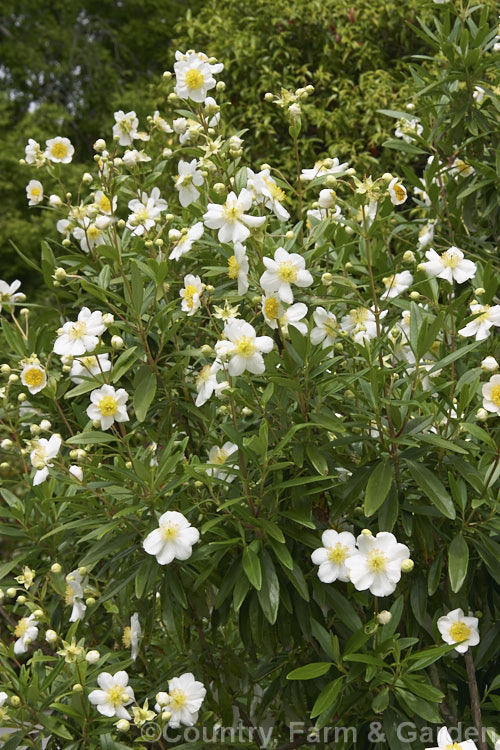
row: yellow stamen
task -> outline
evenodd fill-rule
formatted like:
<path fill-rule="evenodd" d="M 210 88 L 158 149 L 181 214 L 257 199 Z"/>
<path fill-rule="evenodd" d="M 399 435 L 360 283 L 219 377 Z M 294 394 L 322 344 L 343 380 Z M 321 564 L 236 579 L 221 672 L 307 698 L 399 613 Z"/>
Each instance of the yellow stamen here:
<path fill-rule="evenodd" d="M 114 416 L 118 409 L 118 404 L 116 400 L 113 396 L 107 396 L 103 397 L 99 402 L 98 407 L 100 412 L 102 416 Z"/>
<path fill-rule="evenodd" d="M 124 693 L 124 688 L 116 684 L 106 691 L 107 701 L 113 705 L 114 707 L 118 707 L 124 704 L 128 700 L 128 696 L 126 697 L 126 693 Z"/>
<path fill-rule="evenodd" d="M 278 271 L 278 275 L 281 281 L 289 283 L 294 283 L 298 276 L 298 271 L 296 267 L 290 262 L 283 262 L 279 264 Z"/>
<path fill-rule="evenodd" d="M 168 707 L 176 711 L 180 710 L 184 706 L 187 701 L 187 697 L 184 691 L 178 688 L 173 690 L 169 694 L 169 703 Z"/>
<path fill-rule="evenodd" d="M 184 290 L 183 298 L 187 305 L 189 309 L 192 309 L 194 304 L 193 297 L 198 293 L 198 289 L 193 285 L 187 285 Z"/>
<path fill-rule="evenodd" d="M 251 358 L 254 354 L 256 350 L 256 347 L 253 339 L 247 336 L 242 336 L 234 342 L 235 346 L 236 354 L 244 358 Z"/>
<path fill-rule="evenodd" d="M 103 194 L 99 201 L 99 208 L 105 213 L 107 213 L 111 211 L 111 202 L 109 198 L 105 195 Z"/>
<path fill-rule="evenodd" d="M 200 70 L 194 69 L 190 69 L 185 75 L 185 79 L 186 85 L 190 88 L 194 90 L 198 90 L 202 87 L 204 82 L 204 77 Z"/>
<path fill-rule="evenodd" d="M 270 297 L 265 300 L 264 307 L 265 316 L 271 320 L 277 319 L 279 315 L 279 303 L 275 297 Z"/>
<path fill-rule="evenodd" d="M 27 618 L 22 618 L 18 623 L 14 631 L 14 635 L 18 638 L 22 638 L 26 633 L 29 626 L 29 622 Z"/>
<path fill-rule="evenodd" d="M 168 523 L 160 527 L 161 535 L 163 540 L 171 542 L 177 537 L 179 533 L 179 529 L 178 524 Z"/>
<path fill-rule="evenodd" d="M 45 376 L 43 371 L 37 368 L 33 368 L 24 373 L 24 379 L 27 385 L 31 387 L 36 387 L 42 384 Z"/>
<path fill-rule="evenodd" d="M 380 549 L 376 548 L 370 552 L 368 556 L 368 567 L 372 572 L 377 573 L 383 572 L 386 568 L 388 561 L 387 557 Z"/>
<path fill-rule="evenodd" d="M 70 330 L 68 334 L 71 339 L 75 340 L 80 338 L 86 334 L 87 326 L 84 321 L 79 321 L 72 324 Z"/>
<path fill-rule="evenodd" d="M 229 278 L 234 279 L 238 278 L 239 269 L 240 267 L 234 255 L 229 258 L 228 263 L 228 274 Z"/>
<path fill-rule="evenodd" d="M 126 626 L 124 629 L 122 637 L 122 642 L 124 647 L 126 648 L 130 648 L 131 644 L 131 630 L 130 626 Z"/>
<path fill-rule="evenodd" d="M 493 386 L 491 390 L 490 399 L 496 406 L 500 407 L 500 384 Z"/>
<path fill-rule="evenodd" d="M 339 543 L 338 543 L 333 547 L 328 548 L 328 560 L 333 563 L 337 565 L 342 564 L 345 560 L 347 556 L 349 548 Z"/>
<path fill-rule="evenodd" d="M 460 263 L 462 259 L 457 252 L 450 249 L 444 252 L 441 256 L 441 260 L 444 266 L 453 269 L 457 267 Z"/>
<path fill-rule="evenodd" d="M 54 157 L 58 159 L 63 159 L 67 155 L 68 151 L 67 147 L 64 143 L 58 142 L 52 146 L 51 152 Z"/>

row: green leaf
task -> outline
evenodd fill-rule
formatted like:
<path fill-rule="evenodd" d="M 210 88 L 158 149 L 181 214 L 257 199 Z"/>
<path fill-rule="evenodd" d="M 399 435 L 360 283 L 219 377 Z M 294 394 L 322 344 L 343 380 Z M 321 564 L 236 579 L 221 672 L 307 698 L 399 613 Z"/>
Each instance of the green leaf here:
<path fill-rule="evenodd" d="M 262 577 L 261 564 L 258 556 L 254 550 L 248 546 L 244 548 L 242 560 L 242 567 L 250 583 L 255 589 L 260 590 L 262 586 Z"/>
<path fill-rule="evenodd" d="M 303 680 L 314 679 L 323 675 L 326 674 L 333 665 L 329 662 L 319 662 L 315 663 L 310 663 L 292 671 L 286 675 L 286 679 L 291 680 Z"/>
<path fill-rule="evenodd" d="M 415 714 L 432 723 L 437 723 L 441 722 L 441 718 L 439 714 L 433 706 L 423 699 L 419 698 L 409 691 L 396 688 L 395 693 L 400 703 L 402 703 L 403 707 L 409 708 L 412 715 Z"/>
<path fill-rule="evenodd" d="M 310 717 L 312 719 L 318 716 L 334 704 L 341 690 L 343 678 L 339 677 L 324 688 L 319 695 L 313 706 Z"/>
<path fill-rule="evenodd" d="M 408 461 L 409 470 L 412 477 L 417 485 L 431 501 L 434 506 L 446 517 L 453 520 L 456 516 L 456 512 L 451 498 L 444 486 L 434 473 L 421 464 L 415 464 Z"/>
<path fill-rule="evenodd" d="M 370 476 L 366 487 L 364 505 L 365 515 L 368 517 L 374 514 L 384 502 L 389 492 L 393 479 L 393 469 L 392 464 L 388 458 L 385 458 L 376 465 Z"/>
<path fill-rule="evenodd" d="M 262 587 L 257 592 L 260 605 L 266 619 L 272 626 L 276 622 L 280 599 L 279 581 L 270 555 L 263 549 L 261 558 L 262 568 Z"/>
<path fill-rule="evenodd" d="M 464 582 L 467 573 L 469 558 L 469 551 L 467 543 L 461 534 L 457 534 L 452 541 L 448 551 L 448 570 L 451 587 L 453 592 L 456 593 L 460 590 Z"/>
<path fill-rule="evenodd" d="M 89 431 L 87 432 L 83 432 L 70 438 L 65 441 L 68 444 L 97 444 L 110 442 L 116 439 L 115 434 L 97 431 Z"/>
<path fill-rule="evenodd" d="M 157 381 L 156 376 L 149 367 L 141 367 L 137 375 L 135 382 L 135 390 L 133 402 L 136 417 L 139 422 L 143 422 L 147 414 L 148 409 L 154 398 L 157 386 Z"/>
<path fill-rule="evenodd" d="M 373 700 L 371 704 L 372 708 L 375 713 L 381 713 L 386 710 L 389 704 L 389 689 L 386 687 L 377 694 Z"/>

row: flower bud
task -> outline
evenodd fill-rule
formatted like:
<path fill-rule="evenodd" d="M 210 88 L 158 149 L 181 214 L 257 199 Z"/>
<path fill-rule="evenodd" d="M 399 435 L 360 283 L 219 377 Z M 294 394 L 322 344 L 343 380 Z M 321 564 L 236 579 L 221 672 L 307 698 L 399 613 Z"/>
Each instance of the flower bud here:
<path fill-rule="evenodd" d="M 45 636 L 45 640 L 49 643 L 53 643 L 58 640 L 58 635 L 55 630 L 50 629 L 48 631 L 47 629 Z"/>
<path fill-rule="evenodd" d="M 7 450 L 11 448 L 13 445 L 13 441 L 7 438 L 3 440 L 2 440 L 0 444 L 0 446 L 3 450 Z"/>
<path fill-rule="evenodd" d="M 79 575 L 83 577 L 84 576 L 87 574 L 87 568 L 84 566 L 82 566 L 78 568 L 78 571 Z"/>
<path fill-rule="evenodd" d="M 82 693 L 83 691 L 83 686 L 79 683 L 75 683 L 72 687 L 72 691 L 75 693 Z"/>
<path fill-rule="evenodd" d="M 130 727 L 130 723 L 128 720 L 124 719 L 120 719 L 117 723 L 116 721 L 116 727 L 118 731 L 124 733 L 129 731 Z"/>
<path fill-rule="evenodd" d="M 17 602 L 20 604 L 25 604 L 26 602 L 26 596 L 22 595 L 21 595 L 17 598 Z"/>
<path fill-rule="evenodd" d="M 87 663 L 88 663 L 92 665 L 97 663 L 100 658 L 100 653 L 96 650 L 92 650 L 87 653 L 85 658 L 86 658 Z"/>
<path fill-rule="evenodd" d="M 49 197 L 49 205 L 54 208 L 58 208 L 58 207 L 62 206 L 62 202 L 61 198 L 57 195 L 52 193 Z"/>
<path fill-rule="evenodd" d="M 107 327 L 111 326 L 114 322 L 115 319 L 113 314 L 109 313 L 105 313 L 102 318 L 102 320 L 103 324 Z"/>
<path fill-rule="evenodd" d="M 88 606 L 93 606 L 96 602 L 95 598 L 93 597 L 88 597 L 85 601 Z"/>
<path fill-rule="evenodd" d="M 99 153 L 106 149 L 106 143 L 104 139 L 101 138 L 96 140 L 93 146 L 94 150 Z"/>
<path fill-rule="evenodd" d="M 18 395 L 18 402 L 21 403 L 22 403 L 27 400 L 27 395 L 24 393 L 22 393 Z"/>
<path fill-rule="evenodd" d="M 348 271 L 352 270 L 353 266 L 351 262 L 349 261 L 347 262 L 346 262 L 344 267 L 346 271 Z"/>
<path fill-rule="evenodd" d="M 392 617 L 392 613 L 386 610 L 382 610 L 376 617 L 378 623 L 383 625 L 387 624 L 391 621 Z"/>
<path fill-rule="evenodd" d="M 39 427 L 41 432 L 42 431 L 48 431 L 50 430 L 52 426 L 50 421 L 46 419 L 45 419 L 41 421 Z"/>
<path fill-rule="evenodd" d="M 416 291 L 412 291 L 410 294 L 410 298 L 414 301 L 418 300 L 420 298 L 420 294 Z"/>
<path fill-rule="evenodd" d="M 85 172 L 82 177 L 82 182 L 87 185 L 89 185 L 91 184 L 93 180 L 93 176 L 89 172 Z"/>
<path fill-rule="evenodd" d="M 333 281 L 333 277 L 331 273 L 327 272 L 326 272 L 322 275 L 321 279 L 321 283 L 325 286 L 327 287 L 332 285 Z"/>
<path fill-rule="evenodd" d="M 114 350 L 118 350 L 122 349 L 124 345 L 124 341 L 121 337 L 117 335 L 113 335 L 111 339 L 111 345 Z"/>
<path fill-rule="evenodd" d="M 218 81 L 216 85 L 216 90 L 217 92 L 221 92 L 225 90 L 226 88 L 226 84 L 222 81 Z"/>
<path fill-rule="evenodd" d="M 161 715 L 161 719 L 164 721 L 166 721 L 170 720 L 171 716 L 171 712 L 167 711 L 163 711 Z"/>
<path fill-rule="evenodd" d="M 391 173 L 387 172 L 382 175 L 382 179 L 387 182 L 391 182 L 393 178 L 393 176 Z"/>
<path fill-rule="evenodd" d="M 421 263 L 417 265 L 417 270 L 423 272 L 421 271 L 425 272 L 426 270 L 426 265 L 425 263 Z"/>
<path fill-rule="evenodd" d="M 13 598 L 15 597 L 17 592 L 15 588 L 11 587 L 7 589 L 6 593 L 9 598 Z"/>
<path fill-rule="evenodd" d="M 406 104 L 406 110 L 410 112 L 415 110 L 415 104 L 411 102 L 410 102 Z"/>
<path fill-rule="evenodd" d="M 55 562 L 57 563 L 53 563 L 50 569 L 52 573 L 57 574 L 61 573 L 62 569 L 62 567 L 59 563 Z"/>
<path fill-rule="evenodd" d="M 201 346 L 200 350 L 201 354 L 205 356 L 209 356 L 213 354 L 214 352 L 213 348 L 209 345 L 205 344 Z"/>
<path fill-rule="evenodd" d="M 19 381 L 19 377 L 17 374 L 13 373 L 11 374 L 10 374 L 8 379 L 9 383 L 14 383 Z"/>
<path fill-rule="evenodd" d="M 224 195 L 226 192 L 226 188 L 224 184 L 219 182 L 214 184 L 213 189 L 216 194 L 220 196 Z"/>
<path fill-rule="evenodd" d="M 71 240 L 68 238 L 64 238 L 62 241 L 62 243 L 63 247 L 67 248 L 71 246 Z M 56 281 L 58 281 L 57 278 Z"/>
<path fill-rule="evenodd" d="M 165 71 L 162 75 L 163 78 L 168 81 L 169 79 L 170 81 L 172 77 L 172 73 L 169 71 Z"/>
<path fill-rule="evenodd" d="M 156 701 L 160 706 L 164 706 L 168 705 L 169 701 L 169 696 L 167 692 L 158 692 L 156 695 Z"/>
<path fill-rule="evenodd" d="M 414 567 L 414 563 L 413 560 L 412 560 L 408 558 L 408 559 L 403 560 L 401 564 L 401 571 L 405 573 L 408 573 L 412 571 Z"/>
<path fill-rule="evenodd" d="M 478 408 L 475 415 L 477 420 L 483 422 L 483 421 L 487 421 L 488 417 L 488 413 L 487 410 L 482 407 L 481 407 L 479 408 Z"/>
<path fill-rule="evenodd" d="M 21 700 L 20 699 L 17 695 L 13 695 L 10 699 L 10 702 L 13 707 L 17 707 L 21 704 Z"/>
<path fill-rule="evenodd" d="M 6 363 L 3 363 L 0 368 L 0 372 L 5 375 L 6 375 L 10 374 L 11 370 L 10 366 Z"/>
<path fill-rule="evenodd" d="M 485 294 L 485 289 L 481 287 L 477 287 L 474 292 L 476 296 L 481 296 Z"/>
<path fill-rule="evenodd" d="M 372 534 L 371 530 L 364 528 L 361 532 L 362 535 L 371 536 L 372 536 Z"/>
<path fill-rule="evenodd" d="M 403 261 L 407 264 L 414 264 L 416 259 L 414 254 L 412 251 L 408 250 L 403 255 Z"/>
<path fill-rule="evenodd" d="M 489 356 L 482 360 L 481 364 L 481 368 L 486 372 L 495 372 L 499 369 L 499 365 L 496 359 L 491 356 Z"/>

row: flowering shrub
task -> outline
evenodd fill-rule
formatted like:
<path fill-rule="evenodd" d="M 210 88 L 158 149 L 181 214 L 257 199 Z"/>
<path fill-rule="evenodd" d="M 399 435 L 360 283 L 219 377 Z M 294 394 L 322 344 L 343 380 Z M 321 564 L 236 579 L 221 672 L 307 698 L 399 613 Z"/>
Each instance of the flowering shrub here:
<path fill-rule="evenodd" d="M 135 112 L 116 111 L 112 142 L 95 141 L 95 172 L 83 176 L 77 197 L 64 191 L 64 170 L 73 148 L 65 136 L 27 144 L 26 159 L 39 179 L 29 181 L 28 201 L 51 209 L 62 241 L 43 245 L 40 265 L 29 259 L 53 293 L 51 307 L 26 303 L 15 280 L 1 282 L 2 330 L 9 349 L 2 370 L 3 534 L 7 541 L 2 565 L 1 722 L 14 733 L 4 748 L 47 741 L 55 748 L 165 747 L 179 727 L 244 725 L 251 746 L 261 746 L 270 724 L 276 747 L 287 746 L 288 726 L 301 721 L 304 729 L 292 746 L 308 745 L 312 728 L 353 726 L 365 732 L 376 717 L 391 749 L 402 744 L 396 727 L 411 718 L 418 728 L 465 721 L 478 730 L 492 725 L 500 701 L 493 663 L 500 649 L 498 617 L 498 520 L 500 379 L 494 335 L 500 321 L 490 227 L 496 211 L 489 132 L 499 108 L 493 47 L 499 40 L 479 8 L 453 16 L 447 8 L 432 34 L 461 68 L 454 80 L 446 72 L 434 85 L 440 97 L 408 116 L 400 111 L 391 146 L 416 157 L 404 174 L 361 175 L 336 156 L 303 165 L 299 145 L 303 90 L 270 96 L 286 117 L 298 174 L 246 164 L 241 131 L 225 139 L 219 134 L 223 64 L 197 51 L 177 52 L 173 75 L 165 74 L 170 108 L 141 123 Z M 457 131 L 455 83 L 464 72 L 476 135 Z M 44 169 L 60 180 L 62 195 L 42 199 Z M 425 105 L 429 85 L 415 67 Z M 442 728 L 437 744 L 445 746 L 451 736 Z"/>

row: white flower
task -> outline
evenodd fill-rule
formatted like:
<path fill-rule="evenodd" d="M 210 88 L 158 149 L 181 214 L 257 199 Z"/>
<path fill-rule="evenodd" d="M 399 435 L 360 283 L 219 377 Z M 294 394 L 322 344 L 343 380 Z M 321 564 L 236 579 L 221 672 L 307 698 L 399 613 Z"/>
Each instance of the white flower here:
<path fill-rule="evenodd" d="M 30 459 L 33 467 L 37 469 L 33 481 L 33 485 L 37 486 L 46 480 L 49 474 L 49 470 L 53 465 L 52 461 L 57 455 L 62 443 L 61 437 L 55 433 L 48 440 L 45 438 L 39 438 L 34 448 L 30 454 Z"/>
<path fill-rule="evenodd" d="M 445 616 L 440 617 L 437 622 L 437 626 L 443 640 L 448 644 L 453 645 L 461 641 L 464 641 L 454 649 L 459 653 L 465 653 L 469 647 L 477 645 L 480 641 L 478 626 L 478 618 L 470 616 L 465 617 L 462 609 L 458 608 L 451 611 Z"/>
<path fill-rule="evenodd" d="M 202 173 L 197 168 L 197 160 L 194 159 L 189 162 L 181 160 L 178 163 L 178 175 L 175 182 L 175 187 L 179 193 L 179 200 L 183 208 L 186 207 L 198 199 L 201 193 L 196 189 L 203 184 L 204 180 Z"/>
<path fill-rule="evenodd" d="M 450 166 L 449 173 L 455 177 L 467 177 L 472 175 L 476 171 L 472 166 L 458 157 L 454 159 L 454 160 Z"/>
<path fill-rule="evenodd" d="M 397 273 L 391 276 L 383 278 L 383 282 L 385 286 L 385 292 L 381 295 L 381 299 L 390 298 L 395 297 L 408 289 L 413 282 L 413 275 L 408 271 L 406 270 L 400 273 Z"/>
<path fill-rule="evenodd" d="M 127 228 L 130 229 L 133 235 L 139 236 L 154 227 L 156 218 L 164 211 L 168 208 L 167 202 L 160 198 L 160 191 L 158 187 L 154 187 L 149 197 L 144 191 L 141 195 L 141 199 L 134 199 L 128 202 L 128 207 L 132 212 L 129 217 L 126 224 Z"/>
<path fill-rule="evenodd" d="M 117 196 L 115 195 L 111 201 L 104 191 L 100 190 L 95 192 L 93 206 L 101 213 L 106 215 L 110 215 L 116 210 L 117 204 Z"/>
<path fill-rule="evenodd" d="M 6 282 L 0 279 L 0 313 L 2 309 L 2 305 L 8 305 L 24 300 L 24 294 L 16 292 L 21 285 L 21 280 L 14 280 L 10 285 Z"/>
<path fill-rule="evenodd" d="M 480 105 L 483 101 L 486 95 L 485 89 L 480 86 L 477 85 L 474 87 L 473 98 L 475 102 Z"/>
<path fill-rule="evenodd" d="M 169 720 L 169 726 L 176 729 L 182 725 L 189 726 L 193 726 L 196 722 L 198 718 L 198 713 L 206 694 L 206 690 L 202 682 L 196 681 L 192 673 L 186 673 L 178 677 L 169 680 L 169 689 L 168 700 L 165 709 L 172 714 Z"/>
<path fill-rule="evenodd" d="M 139 121 L 134 110 L 127 113 L 125 113 L 121 110 L 114 113 L 115 123 L 113 127 L 113 137 L 117 137 L 119 145 L 125 146 L 129 146 L 133 144 L 133 140 L 137 138 Z"/>
<path fill-rule="evenodd" d="M 246 253 L 246 248 L 240 242 L 234 242 L 234 255 L 229 258 L 228 263 L 228 276 L 232 279 L 237 279 L 238 283 L 238 295 L 244 295 L 248 290 L 249 285 L 248 278 L 249 265 Z"/>
<path fill-rule="evenodd" d="M 386 596 L 393 593 L 401 576 L 401 563 L 410 557 L 410 551 L 406 545 L 398 543 L 392 533 L 386 532 L 379 532 L 376 536 L 365 534 L 360 534 L 357 539 L 358 550 L 346 559 L 345 564 L 348 570 L 350 579 L 357 590 L 364 590 L 369 589 L 374 596 Z"/>
<path fill-rule="evenodd" d="M 81 224 L 83 225 L 75 227 L 73 231 L 73 235 L 80 243 L 82 251 L 88 253 L 95 247 L 106 243 L 106 238 L 104 234 L 104 230 L 109 227 L 112 220 L 110 216 L 98 216 L 93 223 L 89 217 L 83 217 Z"/>
<path fill-rule="evenodd" d="M 203 287 L 200 277 L 189 274 L 184 277 L 184 287 L 179 292 L 180 297 L 182 298 L 181 309 L 189 315 L 187 316 L 192 316 L 200 307 L 201 303 L 200 298 L 203 291 Z"/>
<path fill-rule="evenodd" d="M 179 260 L 184 255 L 190 251 L 194 242 L 201 238 L 204 232 L 204 226 L 202 221 L 197 222 L 186 231 L 183 232 L 169 255 L 169 259 Z"/>
<path fill-rule="evenodd" d="M 93 390 L 90 395 L 91 403 L 86 411 L 89 419 L 96 421 L 100 421 L 101 429 L 106 430 L 110 428 L 114 422 L 125 422 L 129 420 L 126 405 L 128 398 L 127 392 L 122 388 L 115 390 L 114 386 L 104 385 L 101 388 Z"/>
<path fill-rule="evenodd" d="M 422 227 L 419 232 L 418 236 L 418 240 L 419 248 L 422 249 L 424 248 L 432 242 L 434 237 L 434 221 L 430 221 Z"/>
<path fill-rule="evenodd" d="M 36 205 L 42 201 L 44 196 L 42 183 L 36 180 L 31 180 L 26 187 L 26 191 L 28 200 L 28 205 L 32 206 Z"/>
<path fill-rule="evenodd" d="M 431 248 L 426 252 L 427 262 L 422 264 L 428 275 L 444 279 L 452 284 L 454 280 L 461 284 L 474 277 L 476 270 L 476 264 L 472 261 L 465 259 L 462 251 L 454 246 L 452 246 L 439 256 L 435 250 Z"/>
<path fill-rule="evenodd" d="M 335 191 L 325 188 L 320 191 L 318 201 L 318 205 L 323 209 L 327 210 L 335 205 L 335 200 L 336 196 Z"/>
<path fill-rule="evenodd" d="M 314 168 L 301 170 L 301 179 L 307 181 L 312 180 L 318 177 L 325 177 L 329 175 L 338 176 L 344 175 L 348 167 L 348 163 L 339 164 L 339 159 L 335 157 L 335 158 L 321 160 L 316 162 Z"/>
<path fill-rule="evenodd" d="M 280 247 L 275 251 L 274 260 L 268 257 L 264 257 L 263 261 L 266 268 L 260 279 L 260 283 L 265 292 L 278 292 L 280 299 L 290 305 L 293 301 L 293 294 L 291 288 L 292 283 L 301 288 L 312 285 L 313 279 L 311 273 L 305 269 L 305 260 L 299 255 L 295 253 L 288 253 L 284 248 Z"/>
<path fill-rule="evenodd" d="M 207 211 L 203 217 L 206 226 L 213 229 L 218 229 L 218 238 L 220 242 L 238 242 L 243 243 L 250 235 L 250 227 L 260 227 L 265 221 L 265 217 L 252 216 L 244 213 L 252 208 L 252 193 L 244 187 L 238 197 L 234 192 L 230 192 L 224 204 L 207 204 Z"/>
<path fill-rule="evenodd" d="M 14 655 L 20 655 L 26 653 L 28 649 L 29 642 L 36 640 L 38 633 L 38 623 L 33 613 L 27 617 L 21 618 L 15 627 L 14 634 L 17 639 L 14 645 Z"/>
<path fill-rule="evenodd" d="M 325 583 L 331 583 L 337 580 L 345 582 L 349 581 L 349 573 L 345 564 L 348 557 L 355 553 L 355 538 L 353 534 L 349 532 L 339 532 L 331 529 L 323 532 L 322 537 L 322 542 L 323 546 L 317 549 L 312 553 L 311 558 L 314 564 L 319 566 L 318 573 L 318 578 Z"/>
<path fill-rule="evenodd" d="M 221 448 L 214 446 L 210 449 L 208 457 L 208 463 L 218 466 L 226 466 L 227 459 L 233 454 L 239 450 L 236 444 L 229 442 L 225 442 Z M 235 473 L 237 469 L 230 466 L 224 469 L 216 468 L 211 468 L 206 471 L 208 475 L 229 483 L 231 483 L 235 478 Z"/>
<path fill-rule="evenodd" d="M 261 374 L 266 370 L 262 353 L 269 353 L 273 347 L 273 340 L 268 336 L 257 337 L 254 327 L 244 321 L 233 318 L 226 322 L 224 330 L 225 339 L 216 343 L 215 350 L 219 358 L 229 359 L 228 368 L 229 374 L 233 376 L 240 375 L 246 370 L 254 374 Z"/>
<path fill-rule="evenodd" d="M 81 575 L 77 569 L 75 569 L 66 576 L 66 580 L 65 603 L 72 606 L 72 611 L 68 622 L 75 622 L 80 619 L 82 619 L 86 610 L 86 605 L 83 600 L 84 598 L 84 589 L 88 582 L 88 578 Z"/>
<path fill-rule="evenodd" d="M 143 543 L 144 550 L 149 554 L 155 556 L 160 565 L 170 564 L 174 559 L 185 561 L 192 555 L 192 546 L 198 542 L 200 535 L 198 530 L 192 526 L 184 515 L 176 511 L 167 511 L 159 517 L 159 527 L 148 534 Z"/>
<path fill-rule="evenodd" d="M 75 149 L 68 138 L 57 137 L 46 141 L 46 147 L 45 154 L 46 158 L 55 163 L 70 163 Z"/>
<path fill-rule="evenodd" d="M 131 719 L 131 716 L 124 706 L 130 704 L 134 699 L 134 693 L 132 688 L 128 684 L 128 674 L 124 671 L 120 671 L 112 675 L 104 671 L 98 675 L 97 680 L 100 689 L 92 690 L 88 697 L 90 702 L 97 707 L 98 712 L 105 716 L 110 718 L 115 716 L 119 719 Z"/>
<path fill-rule="evenodd" d="M 88 307 L 83 307 L 78 316 L 77 322 L 66 322 L 63 326 L 59 335 L 54 344 L 53 350 L 56 354 L 65 355 L 78 356 L 94 350 L 99 342 L 99 337 L 106 329 L 102 319 L 102 313 L 98 311 L 91 312 Z"/>
<path fill-rule="evenodd" d="M 20 378 L 23 385 L 26 386 L 31 394 L 35 394 L 41 391 L 46 386 L 47 382 L 46 372 L 44 367 L 37 363 L 24 364 L 23 370 L 21 371 Z"/>
<path fill-rule="evenodd" d="M 71 475 L 81 482 L 83 481 L 83 468 L 77 465 L 70 465 L 68 470 Z"/>
<path fill-rule="evenodd" d="M 377 330 L 376 317 L 372 308 L 363 308 L 359 307 L 352 310 L 345 316 L 341 320 L 341 329 L 347 332 L 357 344 L 362 344 L 377 337 Z M 382 320 L 387 314 L 387 309 L 379 314 L 379 319 Z"/>
<path fill-rule="evenodd" d="M 131 658 L 134 662 L 137 659 L 139 646 L 139 640 L 142 634 L 142 630 L 140 625 L 138 613 L 134 613 L 130 619 L 130 626 L 128 626 L 124 629 L 123 638 L 122 638 L 124 646 L 131 649 Z"/>
<path fill-rule="evenodd" d="M 45 161 L 45 155 L 42 151 L 40 146 L 38 142 L 31 138 L 30 138 L 25 148 L 25 159 L 27 164 L 34 164 L 38 167 L 42 166 Z"/>
<path fill-rule="evenodd" d="M 182 59 L 178 59 L 174 66 L 174 72 L 176 76 L 176 85 L 174 89 L 175 93 L 182 99 L 191 99 L 196 102 L 200 103 L 204 102 L 207 96 L 207 92 L 216 86 L 216 82 L 212 74 L 212 69 L 208 62 L 200 58 L 198 54 L 193 52 Z"/>
<path fill-rule="evenodd" d="M 140 163 L 145 163 L 151 161 L 151 157 L 146 154 L 143 150 L 131 149 L 127 149 L 122 156 L 122 160 L 125 165 L 128 169 L 132 169 Z"/>
<path fill-rule="evenodd" d="M 476 341 L 480 341 L 488 338 L 492 326 L 500 327 L 500 305 L 496 305 L 492 306 L 476 303 L 470 305 L 471 313 L 477 316 L 464 327 L 457 332 L 464 337 L 475 336 Z"/>
<path fill-rule="evenodd" d="M 266 323 L 273 329 L 277 329 L 278 325 L 278 322 L 284 313 L 284 308 L 279 298 L 276 293 L 268 293 L 262 297 L 261 309 Z"/>
<path fill-rule="evenodd" d="M 216 101 L 213 97 L 209 96 L 205 98 L 204 104 L 205 116 L 207 119 L 207 123 L 209 128 L 215 128 L 219 125 L 220 119 L 220 115 L 219 108 Z"/>
<path fill-rule="evenodd" d="M 161 118 L 159 111 L 155 110 L 152 118 L 154 125 L 164 132 L 168 134 L 174 132 L 170 126 L 162 116 Z"/>
<path fill-rule="evenodd" d="M 407 118 L 400 120 L 397 127 L 395 130 L 395 136 L 401 138 L 408 143 L 412 143 L 415 139 L 411 134 L 421 135 L 423 131 L 423 127 L 419 122 L 418 118 Z"/>
<path fill-rule="evenodd" d="M 426 750 L 477 750 L 475 743 L 471 740 L 467 740 L 460 742 L 454 742 L 447 728 L 443 726 L 439 731 L 437 737 L 438 747 L 429 748 Z M 437 4 L 443 4 L 449 1 L 447 0 L 433 0 Z"/>
<path fill-rule="evenodd" d="M 0 691 L 0 708 L 3 707 L 4 704 L 8 697 L 8 695 L 6 692 L 2 691 Z"/>
<path fill-rule="evenodd" d="M 65 235 L 65 238 L 69 238 L 71 231 L 73 225 L 71 221 L 67 219 L 61 219 L 56 223 L 56 228 L 58 232 Z"/>
<path fill-rule="evenodd" d="M 314 311 L 313 318 L 316 326 L 311 330 L 310 339 L 313 346 L 322 342 L 322 348 L 328 348 L 334 345 L 338 330 L 338 324 L 336 316 L 331 312 L 326 311 L 323 307 L 319 307 Z"/>
<path fill-rule="evenodd" d="M 500 415 L 500 375 L 493 375 L 487 383 L 483 384 L 482 388 L 483 402 L 483 406 L 487 411 Z"/>
<path fill-rule="evenodd" d="M 388 186 L 388 191 L 393 205 L 400 205 L 404 203 L 407 199 L 407 193 L 406 189 L 396 176 L 391 181 Z"/>
<path fill-rule="evenodd" d="M 247 188 L 254 191 L 257 200 L 260 199 L 269 210 L 273 211 L 278 219 L 283 222 L 288 220 L 290 216 L 289 212 L 282 206 L 282 202 L 285 198 L 285 192 L 277 185 L 275 181 L 270 175 L 270 169 L 262 169 L 259 173 L 255 173 L 251 170 L 247 169 L 248 176 L 247 181 Z"/>
<path fill-rule="evenodd" d="M 499 365 L 496 359 L 491 356 L 489 356 L 481 361 L 481 368 L 486 372 L 495 372 L 499 369 Z"/>
<path fill-rule="evenodd" d="M 110 371 L 111 365 L 108 352 L 103 354 L 82 356 L 73 360 L 69 376 L 75 384 L 81 383 L 85 378 L 89 378 Z"/>
<path fill-rule="evenodd" d="M 287 335 L 289 326 L 295 327 L 302 335 L 306 335 L 309 326 L 302 319 L 307 315 L 308 307 L 303 303 L 295 303 L 287 308 L 279 318 L 279 324 L 284 335 Z"/>
<path fill-rule="evenodd" d="M 219 384 L 217 380 L 217 373 L 222 369 L 222 365 L 217 361 L 210 365 L 204 366 L 198 374 L 196 378 L 197 397 L 195 402 L 195 406 L 199 407 L 206 403 L 213 393 L 217 391 Z"/>

